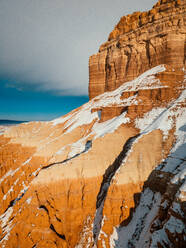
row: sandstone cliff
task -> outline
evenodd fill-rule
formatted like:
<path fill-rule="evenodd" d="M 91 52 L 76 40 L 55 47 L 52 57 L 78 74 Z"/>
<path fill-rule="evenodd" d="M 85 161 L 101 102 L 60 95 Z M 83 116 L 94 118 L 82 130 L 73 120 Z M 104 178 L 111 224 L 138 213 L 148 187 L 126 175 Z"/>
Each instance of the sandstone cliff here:
<path fill-rule="evenodd" d="M 186 52 L 185 43 L 186 41 L 185 36 L 186 30 L 185 26 L 186 16 L 186 0 L 160 0 L 149 12 L 136 12 L 131 15 L 122 17 L 121 19 L 109 36 L 108 42 L 104 43 L 100 48 L 98 54 L 91 56 L 89 60 L 89 95 L 90 99 L 106 91 L 110 91 L 115 89 L 125 82 L 133 79 L 145 71 L 160 64 L 166 64 L 171 66 L 174 68 L 183 68 L 186 62 L 185 60 Z"/>
<path fill-rule="evenodd" d="M 179 53 L 175 58 L 176 63 L 169 63 L 159 64 L 147 70 L 143 69 L 144 73 L 130 81 L 122 83 L 120 87 L 113 87 L 113 91 L 106 92 L 94 98 L 79 108 L 62 117 L 49 122 L 31 122 L 0 130 L 0 247 L 9 248 L 17 247 L 24 248 L 55 248 L 64 247 L 73 248 L 96 247 L 103 248 L 120 247 L 124 248 L 185 247 L 186 243 L 185 222 L 186 183 L 185 179 L 186 163 L 186 77 L 183 65 L 184 51 L 177 42 L 179 50 L 173 50 Z M 183 17 L 180 11 L 184 9 L 184 1 L 160 1 L 154 8 L 159 10 L 169 4 L 172 10 L 173 16 L 177 10 L 179 15 Z M 111 33 L 108 44 L 114 43 L 123 36 L 122 29 L 120 34 Z M 175 25 L 175 31 L 180 37 L 185 35 L 183 26 Z M 171 44 L 176 41 L 169 36 Z"/>
<path fill-rule="evenodd" d="M 50 122 L 40 122 L 28 123 L 6 129 L 1 135 L 0 166 L 1 177 L 0 181 L 1 191 L 0 223 L 1 247 L 92 247 L 95 243 L 99 247 L 164 247 L 164 242 L 169 247 L 184 247 L 184 227 L 185 189 L 184 179 L 186 154 L 185 133 L 186 105 L 185 99 L 186 95 L 185 87 L 184 70 L 180 71 L 161 65 L 146 72 L 136 79 L 123 85 L 113 92 L 104 93 L 76 110 L 63 117 Z"/>

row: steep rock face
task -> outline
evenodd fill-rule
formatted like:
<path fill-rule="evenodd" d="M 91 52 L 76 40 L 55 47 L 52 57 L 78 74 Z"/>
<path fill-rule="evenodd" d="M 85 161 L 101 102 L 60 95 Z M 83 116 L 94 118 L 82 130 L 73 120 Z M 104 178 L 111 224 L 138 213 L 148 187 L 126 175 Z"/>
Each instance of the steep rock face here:
<path fill-rule="evenodd" d="M 66 247 L 70 248 L 107 247 L 138 248 L 171 247 L 176 248 L 185 247 L 185 212 L 186 190 L 185 182 L 186 156 L 186 77 L 183 65 L 184 49 L 173 50 L 180 54 L 173 63 L 161 64 L 146 71 L 138 77 L 131 81 L 125 82 L 118 88 L 100 95 L 67 115 L 49 122 L 31 122 L 8 128 L 1 128 L 0 135 L 0 247 L 5 248 L 19 247 L 24 248 L 57 248 Z M 171 9 L 175 20 L 175 12 L 183 18 L 184 1 L 160 1 L 154 9 L 159 9 L 159 13 L 167 13 Z M 112 44 L 125 35 L 126 30 L 119 29 L 121 33 L 116 32 L 111 34 L 107 45 Z M 186 35 L 181 30 L 182 26 L 175 25 L 176 34 Z M 170 43 L 175 42 L 175 36 L 169 35 Z M 143 23 L 142 28 L 146 29 L 148 24 Z M 162 56 L 159 50 L 156 56 Z M 103 68 L 104 61 L 98 67 Z M 144 49 L 144 59 L 147 54 Z M 147 69 L 153 65 L 148 64 Z"/>
<path fill-rule="evenodd" d="M 160 64 L 166 64 L 171 66 L 176 69 L 180 69 L 185 66 L 186 46 L 185 47 L 186 37 L 185 17 L 186 15 L 185 11 L 186 1 L 184 0 L 179 0 L 175 1 L 171 0 L 160 0 L 149 12 L 135 12 L 134 14 L 122 17 L 121 19 L 109 36 L 108 42 L 104 43 L 100 48 L 98 53 L 90 57 L 89 62 L 89 98 L 91 99 L 100 94 L 106 91 L 111 91 L 117 88 L 123 83 L 135 78 L 145 71 Z"/>
<path fill-rule="evenodd" d="M 186 154 L 185 153 L 185 125 L 186 113 L 185 76 L 184 70 L 176 70 L 168 66 L 160 65 L 146 72 L 131 82 L 125 83 L 114 91 L 103 94 L 65 116 L 50 122 L 30 122 L 2 130 L 0 154 L 0 198 L 1 202 L 0 215 L 0 241 L 1 247 L 91 247 L 95 246 L 100 247 L 164 247 L 165 243 L 169 247 L 184 247 L 184 218 L 185 196 L 184 175 Z"/>

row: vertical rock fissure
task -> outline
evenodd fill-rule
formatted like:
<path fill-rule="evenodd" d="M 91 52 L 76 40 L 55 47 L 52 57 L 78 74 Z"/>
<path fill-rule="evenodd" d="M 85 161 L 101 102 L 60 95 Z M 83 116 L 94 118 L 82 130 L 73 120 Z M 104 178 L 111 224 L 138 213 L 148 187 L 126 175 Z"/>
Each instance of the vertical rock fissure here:
<path fill-rule="evenodd" d="M 149 64 L 150 65 L 151 65 L 151 61 L 150 52 L 150 41 L 149 40 L 145 40 L 146 46 L 146 56 L 148 60 Z"/>
<path fill-rule="evenodd" d="M 184 49 L 184 53 L 183 64 L 185 67 L 186 59 L 186 40 L 185 38 Z"/>
<path fill-rule="evenodd" d="M 108 89 L 108 81 L 111 69 L 111 67 L 109 63 L 109 59 L 110 55 L 109 52 L 109 48 L 107 48 L 107 52 L 105 60 L 105 87 L 104 91 L 107 91 Z"/>
<path fill-rule="evenodd" d="M 132 50 L 132 46 L 130 45 L 126 46 L 129 47 L 130 51 L 129 53 L 126 49 L 124 52 L 127 57 L 127 61 L 125 71 L 125 77 L 127 75 L 128 71 L 131 58 Z"/>
<path fill-rule="evenodd" d="M 117 84 L 118 74 L 117 76 L 117 71 L 115 62 L 113 62 L 115 75 L 115 88 Z"/>
<path fill-rule="evenodd" d="M 100 190 L 97 196 L 96 207 L 96 212 L 94 220 L 93 228 L 93 232 L 94 244 L 96 244 L 98 239 L 99 234 L 101 229 L 101 225 L 103 217 L 103 210 L 104 204 L 107 194 L 111 181 L 116 172 L 119 168 L 121 165 L 123 161 L 127 156 L 132 146 L 135 141 L 140 135 L 140 134 L 137 135 L 129 138 L 124 145 L 122 150 L 118 156 L 115 160 L 112 165 L 109 166 L 106 170 L 104 176 L 103 174 L 103 179 L 101 185 Z"/>

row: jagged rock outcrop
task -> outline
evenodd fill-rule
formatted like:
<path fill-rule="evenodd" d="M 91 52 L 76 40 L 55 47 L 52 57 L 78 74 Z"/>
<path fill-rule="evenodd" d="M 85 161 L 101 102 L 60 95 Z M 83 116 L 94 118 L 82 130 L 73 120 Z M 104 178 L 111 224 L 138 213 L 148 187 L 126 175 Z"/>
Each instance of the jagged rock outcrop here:
<path fill-rule="evenodd" d="M 166 64 L 171 66 L 176 69 L 180 69 L 185 66 L 186 46 L 186 28 L 185 24 L 186 20 L 186 0 L 160 0 L 149 12 L 136 12 L 131 15 L 122 17 L 114 30 L 110 33 L 108 41 L 101 46 L 98 53 L 90 57 L 89 62 L 89 98 L 91 99 L 98 95 L 103 93 L 106 91 L 111 91 L 117 88 L 125 82 L 132 80 L 147 70 L 155 66 L 162 64 Z"/>
<path fill-rule="evenodd" d="M 186 83 L 185 68 L 168 63 L 161 64 L 146 71 L 138 77 L 131 81 L 125 82 L 118 88 L 113 91 L 107 92 L 94 98 L 86 104 L 64 116 L 49 122 L 30 122 L 8 128 L 1 128 L 0 133 L 0 247 L 5 248 L 19 247 L 24 248 L 68 248 L 88 248 L 92 247 L 105 248 L 120 247 L 124 248 L 185 247 L 186 233 L 185 225 L 186 189 Z M 183 1 L 176 1 L 175 11 L 184 6 Z M 157 6 L 168 6 L 161 1 Z M 181 49 L 179 56 L 183 58 L 184 54 Z M 110 36 L 111 43 L 114 34 Z M 174 2 L 170 1 L 170 7 Z"/>

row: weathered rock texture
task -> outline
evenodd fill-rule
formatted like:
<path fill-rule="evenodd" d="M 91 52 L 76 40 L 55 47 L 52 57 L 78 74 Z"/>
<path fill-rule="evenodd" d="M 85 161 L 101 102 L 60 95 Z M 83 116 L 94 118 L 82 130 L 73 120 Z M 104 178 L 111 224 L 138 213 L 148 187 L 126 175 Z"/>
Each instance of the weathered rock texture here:
<path fill-rule="evenodd" d="M 176 70 L 168 66 L 161 65 L 147 72 L 133 81 L 124 84 L 118 89 L 95 98 L 86 104 L 63 117 L 51 122 L 31 122 L 12 127 L 1 131 L 0 166 L 0 240 L 1 247 L 31 247 L 92 247 L 96 245 L 100 247 L 115 247 L 118 243 L 119 247 L 164 247 L 164 243 L 169 247 L 184 247 L 184 219 L 185 197 L 184 172 L 186 156 L 185 127 L 186 111 L 184 70 Z"/>
<path fill-rule="evenodd" d="M 117 88 L 122 84 L 135 78 L 145 71 L 160 64 L 166 64 L 171 66 L 176 69 L 185 67 L 186 45 L 185 47 L 186 37 L 186 28 L 185 24 L 186 20 L 186 0 L 160 0 L 149 12 L 138 12 L 122 17 L 114 30 L 110 33 L 108 41 L 101 46 L 98 53 L 90 57 L 89 62 L 89 97 L 90 99 L 106 91 L 111 91 Z"/>
<path fill-rule="evenodd" d="M 1 128 L 0 132 L 0 247 L 5 248 L 57 248 L 120 247 L 124 248 L 185 247 L 185 229 L 186 185 L 185 177 L 186 161 L 186 77 L 184 67 L 167 63 L 150 69 L 132 81 L 123 83 L 118 89 L 98 96 L 79 108 L 60 118 L 49 122 L 31 122 L 8 128 Z M 179 50 L 179 56 L 183 58 L 183 50 Z"/>

